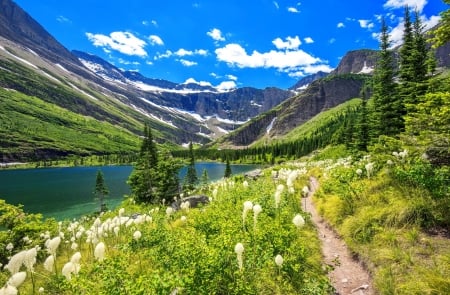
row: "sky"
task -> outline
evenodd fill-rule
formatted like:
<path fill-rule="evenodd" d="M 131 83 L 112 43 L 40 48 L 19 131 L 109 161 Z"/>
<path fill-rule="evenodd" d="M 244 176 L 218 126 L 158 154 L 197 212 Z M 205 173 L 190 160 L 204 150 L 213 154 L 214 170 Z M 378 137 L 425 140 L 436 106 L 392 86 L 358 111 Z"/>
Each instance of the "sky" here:
<path fill-rule="evenodd" d="M 363 49 L 378 49 L 381 18 L 385 18 L 391 37 L 392 46 L 401 44 L 404 9 L 405 5 L 418 12 L 424 24 L 430 28 L 439 21 L 439 13 L 449 8 L 442 0 L 302 0 L 298 1 L 282 0 L 129 0 L 82 0 L 72 1 L 50 0 L 15 0 L 18 4 L 69 50 L 78 50 L 97 55 L 121 69 L 137 71 L 147 77 L 167 80 L 177 83 L 195 82 L 224 90 L 240 87 L 254 87 L 258 88 L 275 87 L 286 89 L 292 86 L 303 77 L 321 71 L 329 72 L 337 66 L 341 58 L 350 50 Z"/>

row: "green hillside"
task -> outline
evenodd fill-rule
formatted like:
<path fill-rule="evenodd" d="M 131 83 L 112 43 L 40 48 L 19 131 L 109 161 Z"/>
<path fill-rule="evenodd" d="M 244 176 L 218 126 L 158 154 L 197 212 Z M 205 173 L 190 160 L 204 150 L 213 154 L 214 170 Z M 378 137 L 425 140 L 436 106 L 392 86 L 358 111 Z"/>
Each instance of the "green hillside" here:
<path fill-rule="evenodd" d="M 18 160 L 37 159 L 58 156 L 64 156 L 72 154 L 83 155 L 117 153 L 137 151 L 139 139 L 136 135 L 125 129 L 106 122 L 101 122 L 90 117 L 81 115 L 34 97 L 25 95 L 13 90 L 0 89 L 0 117 L 0 150 L 3 160 Z"/>

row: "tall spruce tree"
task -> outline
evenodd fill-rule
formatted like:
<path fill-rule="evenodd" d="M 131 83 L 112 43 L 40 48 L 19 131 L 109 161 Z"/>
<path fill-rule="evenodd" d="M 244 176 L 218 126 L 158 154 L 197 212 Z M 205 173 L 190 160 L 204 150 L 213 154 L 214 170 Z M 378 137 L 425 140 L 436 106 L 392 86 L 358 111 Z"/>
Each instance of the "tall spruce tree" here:
<path fill-rule="evenodd" d="M 232 173 L 229 159 L 227 157 L 226 164 L 226 165 L 224 173 L 224 178 L 228 178 L 231 177 Z"/>
<path fill-rule="evenodd" d="M 369 134 L 371 138 L 375 139 L 382 135 L 394 136 L 404 130 L 404 123 L 403 118 L 404 110 L 401 98 L 397 93 L 397 86 L 394 79 L 395 75 L 394 68 L 394 61 L 392 52 L 390 49 L 390 43 L 388 29 L 383 18 L 380 37 L 380 51 L 373 77 L 373 102 L 371 114 L 371 126 Z"/>
<path fill-rule="evenodd" d="M 105 201 L 106 196 L 110 193 L 109 192 L 107 188 L 105 183 L 103 174 L 101 170 L 98 170 L 96 176 L 96 182 L 95 186 L 94 193 L 96 197 L 99 201 L 100 207 L 99 205 L 100 211 L 100 212 L 104 212 L 107 211 L 107 207 Z"/>
<path fill-rule="evenodd" d="M 195 159 L 193 150 L 193 146 L 192 142 L 190 142 L 189 147 L 189 164 L 187 168 L 187 172 L 184 181 L 184 191 L 194 189 L 195 187 L 198 183 L 198 179 L 197 172 L 195 166 Z"/>
<path fill-rule="evenodd" d="M 361 92 L 362 100 L 361 105 L 359 109 L 356 127 L 355 144 L 356 148 L 361 151 L 367 151 L 367 147 L 369 143 L 370 139 L 369 130 L 369 116 L 367 104 L 368 95 L 367 92 L 367 88 L 364 86 Z"/>

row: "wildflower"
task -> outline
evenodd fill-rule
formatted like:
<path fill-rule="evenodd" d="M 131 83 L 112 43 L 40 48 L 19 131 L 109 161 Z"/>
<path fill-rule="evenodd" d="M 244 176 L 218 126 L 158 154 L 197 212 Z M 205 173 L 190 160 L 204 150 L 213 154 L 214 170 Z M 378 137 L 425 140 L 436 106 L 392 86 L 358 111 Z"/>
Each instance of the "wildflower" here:
<path fill-rule="evenodd" d="M 105 257 L 105 246 L 103 242 L 101 242 L 97 244 L 94 251 L 94 256 L 97 260 L 102 261 Z"/>
<path fill-rule="evenodd" d="M 73 254 L 70 260 L 72 262 L 76 264 L 79 264 L 81 259 L 81 253 L 79 252 L 77 252 Z"/>
<path fill-rule="evenodd" d="M 387 160 L 387 165 L 392 166 L 393 165 L 393 161 L 391 160 Z"/>
<path fill-rule="evenodd" d="M 3 294 L 6 295 L 14 295 L 18 294 L 18 292 L 17 288 L 11 285 L 9 285 L 7 284 L 6 286 L 0 289 L 0 294 L 3 295 Z"/>
<path fill-rule="evenodd" d="M 180 219 L 181 221 L 181 222 L 185 223 L 187 221 L 187 217 L 183 215 L 183 217 L 182 215 Z"/>
<path fill-rule="evenodd" d="M 47 271 L 52 272 L 54 269 L 54 262 L 55 260 L 53 255 L 49 255 L 46 259 L 44 263 L 44 267 Z"/>
<path fill-rule="evenodd" d="M 299 214 L 296 214 L 292 221 L 297 228 L 299 229 L 304 226 L 305 222 L 304 218 Z"/>
<path fill-rule="evenodd" d="M 309 190 L 308 186 L 304 186 L 302 190 L 302 193 L 303 197 L 307 197 L 310 191 Z"/>
<path fill-rule="evenodd" d="M 7 269 L 14 275 L 15 273 L 19 272 L 20 268 L 24 262 L 25 260 L 26 254 L 26 250 L 24 250 L 12 256 L 8 263 L 5 267 Z"/>
<path fill-rule="evenodd" d="M 39 293 L 43 294 L 45 291 L 46 290 L 42 287 L 40 287 L 38 291 Z"/>
<path fill-rule="evenodd" d="M 133 239 L 137 240 L 136 241 L 140 239 L 142 235 L 140 231 L 138 230 L 136 231 L 135 231 L 133 235 Z"/>
<path fill-rule="evenodd" d="M 47 241 L 46 245 L 48 253 L 52 254 L 52 255 L 56 256 L 56 252 L 58 247 L 59 247 L 61 241 L 61 237 L 59 236 L 56 237 L 52 239 Z"/>
<path fill-rule="evenodd" d="M 12 243 L 8 243 L 6 247 L 7 252 L 8 251 L 12 251 L 14 247 Z"/>
<path fill-rule="evenodd" d="M 71 247 L 71 249 L 75 251 L 76 250 L 78 249 L 78 244 L 76 242 L 72 242 Z"/>
<path fill-rule="evenodd" d="M 275 204 L 275 208 L 278 208 L 281 201 L 281 192 L 277 190 L 274 195 Z"/>
<path fill-rule="evenodd" d="M 113 229 L 115 235 L 118 236 L 120 229 L 120 227 L 119 226 L 115 226 Z"/>
<path fill-rule="evenodd" d="M 237 243 L 235 246 L 235 253 L 237 254 L 237 258 L 238 262 L 239 270 L 242 271 L 243 265 L 243 259 L 242 255 L 244 251 L 244 247 L 242 243 Z"/>
<path fill-rule="evenodd" d="M 25 256 L 23 264 L 24 264 L 28 271 L 33 271 L 34 269 L 34 265 L 36 262 L 37 251 L 36 248 L 32 248 L 28 250 L 27 249 Z"/>
<path fill-rule="evenodd" d="M 166 216 L 169 217 L 174 213 L 174 211 L 172 207 L 167 207 L 166 210 Z"/>
<path fill-rule="evenodd" d="M 367 174 L 368 178 L 370 179 L 371 176 L 373 172 L 374 166 L 374 164 L 373 163 L 369 163 L 365 165 L 365 167 Z"/>
<path fill-rule="evenodd" d="M 254 214 L 253 219 L 254 217 L 254 229 L 256 229 L 257 220 L 258 214 L 262 212 L 262 207 L 258 204 L 257 204 L 253 206 L 253 210 Z"/>
<path fill-rule="evenodd" d="M 72 273 L 76 271 L 76 268 L 74 263 L 72 262 L 68 262 L 63 266 L 62 271 L 62 275 L 66 277 L 67 280 L 71 280 L 71 277 Z"/>
<path fill-rule="evenodd" d="M 16 288 L 17 288 L 25 281 L 26 277 L 26 272 L 22 271 L 23 272 L 18 272 L 11 276 L 12 277 L 8 280 L 7 284 Z M 6 294 L 8 294 L 7 292 Z"/>
<path fill-rule="evenodd" d="M 250 201 L 245 201 L 244 204 L 242 216 L 244 225 L 245 223 L 245 221 L 247 214 L 248 211 L 252 210 L 253 206 L 252 202 Z"/>
<path fill-rule="evenodd" d="M 283 261 L 284 261 L 282 256 L 279 254 L 277 256 L 276 254 L 275 261 L 276 265 L 279 267 L 281 267 L 283 263 Z"/>
<path fill-rule="evenodd" d="M 119 216 L 122 217 L 125 212 L 125 209 L 124 208 L 120 208 L 118 214 L 119 212 Z"/>
<path fill-rule="evenodd" d="M 362 175 L 363 171 L 361 169 L 357 169 L 356 172 L 357 175 L 360 176 Z"/>

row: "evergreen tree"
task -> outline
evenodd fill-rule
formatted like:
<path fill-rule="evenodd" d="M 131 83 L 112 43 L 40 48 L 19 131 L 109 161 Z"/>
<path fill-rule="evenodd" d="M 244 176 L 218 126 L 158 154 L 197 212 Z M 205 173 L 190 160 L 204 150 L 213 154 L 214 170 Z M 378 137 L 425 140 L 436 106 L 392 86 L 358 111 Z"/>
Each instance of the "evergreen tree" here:
<path fill-rule="evenodd" d="M 192 142 L 190 142 L 189 147 L 189 164 L 187 168 L 187 173 L 185 177 L 184 184 L 184 190 L 193 190 L 198 183 L 198 179 L 197 172 L 195 166 L 195 159 L 193 150 L 193 146 Z"/>
<path fill-rule="evenodd" d="M 208 173 L 206 169 L 203 169 L 202 174 L 200 180 L 200 184 L 202 187 L 207 185 L 209 181 L 209 178 Z"/>
<path fill-rule="evenodd" d="M 225 170 L 224 174 L 224 178 L 228 178 L 231 177 L 232 173 L 229 159 L 227 157 Z"/>
<path fill-rule="evenodd" d="M 370 138 L 376 139 L 378 136 L 383 135 L 393 136 L 398 134 L 404 130 L 404 123 L 403 118 L 404 110 L 401 98 L 397 93 L 397 87 L 394 79 L 395 75 L 394 70 L 394 62 L 392 53 L 390 49 L 390 42 L 386 24 L 383 18 L 382 23 L 380 39 L 380 51 L 373 78 L 373 102 L 371 114 L 371 127 L 369 131 Z"/>
<path fill-rule="evenodd" d="M 355 145 L 358 150 L 363 151 L 367 151 L 367 147 L 369 143 L 370 138 L 369 137 L 369 127 L 368 116 L 369 118 L 367 103 L 367 89 L 363 86 L 362 93 L 362 100 L 361 105 L 359 109 L 357 124 L 356 139 Z"/>
<path fill-rule="evenodd" d="M 104 180 L 103 174 L 101 170 L 98 170 L 96 176 L 96 182 L 95 186 L 94 193 L 96 197 L 99 201 L 100 207 L 100 212 L 103 212 L 107 211 L 107 207 L 105 203 L 105 198 L 109 193 Z"/>
<path fill-rule="evenodd" d="M 413 25 L 411 21 L 410 10 L 408 6 L 405 6 L 404 17 L 403 43 L 399 51 L 400 55 L 400 81 L 413 81 L 414 77 L 413 78 L 414 72 L 414 66 L 412 56 L 412 52 L 414 48 L 414 42 Z"/>

